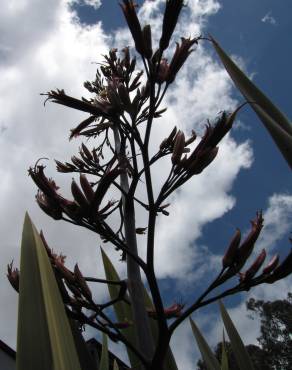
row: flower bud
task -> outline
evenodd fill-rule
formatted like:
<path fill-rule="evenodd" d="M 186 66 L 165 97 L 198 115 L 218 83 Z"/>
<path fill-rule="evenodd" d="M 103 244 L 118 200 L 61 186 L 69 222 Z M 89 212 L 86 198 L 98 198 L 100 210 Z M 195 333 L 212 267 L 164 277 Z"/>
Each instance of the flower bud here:
<path fill-rule="evenodd" d="M 174 165 L 178 164 L 180 160 L 184 150 L 185 142 L 185 136 L 183 132 L 179 131 L 176 136 L 175 143 L 174 141 L 173 153 L 171 158 L 173 165 Z"/>
<path fill-rule="evenodd" d="M 254 245 L 258 237 L 263 226 L 263 220 L 262 213 L 258 212 L 256 216 L 256 219 L 251 221 L 252 228 L 250 232 L 239 248 L 238 251 L 236 261 L 238 271 L 242 268 L 252 252 L 254 247 Z"/>
<path fill-rule="evenodd" d="M 225 254 L 222 261 L 223 268 L 226 268 L 234 264 L 236 254 L 240 243 L 241 237 L 241 233 L 239 229 L 237 229 L 233 237 Z"/>
<path fill-rule="evenodd" d="M 245 273 L 240 274 L 240 281 L 243 282 L 244 282 L 253 278 L 259 270 L 264 262 L 264 261 L 266 257 L 266 252 L 264 248 L 254 262 Z"/>
<path fill-rule="evenodd" d="M 263 274 L 270 274 L 277 266 L 279 262 L 279 255 L 277 254 L 275 255 L 274 255 L 268 264 L 263 270 Z"/>
<path fill-rule="evenodd" d="M 94 192 L 91 185 L 84 174 L 80 174 L 80 184 L 88 202 L 90 203 L 92 200 L 94 196 Z"/>
<path fill-rule="evenodd" d="M 144 52 L 144 56 L 148 59 L 150 59 L 152 55 L 153 51 L 152 50 L 152 46 L 151 31 L 151 27 L 150 25 L 146 25 L 143 29 L 143 34 Z"/>
<path fill-rule="evenodd" d="M 83 129 L 89 126 L 89 125 L 95 121 L 96 117 L 97 116 L 90 116 L 90 117 L 81 122 L 78 126 L 73 129 L 71 129 L 71 133 L 69 139 L 70 140 L 74 137 L 78 136 Z"/>
<path fill-rule="evenodd" d="M 291 274 L 292 272 L 292 250 L 291 248 L 290 252 L 283 262 L 277 267 L 276 268 L 271 275 L 268 276 L 266 280 L 267 283 L 272 283 L 285 277 Z"/>
<path fill-rule="evenodd" d="M 124 85 L 125 84 L 120 83 L 118 86 L 118 90 L 119 96 L 124 106 L 126 111 L 129 112 L 131 111 L 131 102 L 128 90 L 127 89 Z"/>
<path fill-rule="evenodd" d="M 183 0 L 167 0 L 166 3 L 164 15 L 163 20 L 162 33 L 159 45 L 161 51 L 165 50 L 169 46 L 169 42 L 173 33 L 178 20 L 179 15 L 183 6 Z"/>
<path fill-rule="evenodd" d="M 75 201 L 79 204 L 81 208 L 88 209 L 89 203 L 81 190 L 73 178 L 71 185 L 71 191 Z"/>
<path fill-rule="evenodd" d="M 130 31 L 134 40 L 136 49 L 138 53 L 140 53 L 143 57 L 144 53 L 144 47 L 143 36 L 140 23 L 137 16 L 136 11 L 136 4 L 131 0 L 123 0 L 123 4 L 120 4 L 121 7 L 125 17 Z"/>
<path fill-rule="evenodd" d="M 77 263 L 74 268 L 74 273 L 76 284 L 77 282 L 79 286 L 81 291 L 85 298 L 87 298 L 90 302 L 92 299 L 92 294 L 90 289 L 79 268 Z"/>
<path fill-rule="evenodd" d="M 173 142 L 173 140 L 177 132 L 177 127 L 175 126 L 168 137 L 162 141 L 162 143 L 160 145 L 160 150 L 163 150 L 168 148 Z"/>

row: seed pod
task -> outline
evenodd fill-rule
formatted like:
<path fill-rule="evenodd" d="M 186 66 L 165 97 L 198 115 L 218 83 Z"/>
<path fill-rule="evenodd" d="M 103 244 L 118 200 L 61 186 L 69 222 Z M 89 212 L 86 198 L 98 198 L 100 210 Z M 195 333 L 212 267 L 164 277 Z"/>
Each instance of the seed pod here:
<path fill-rule="evenodd" d="M 203 152 L 189 165 L 188 170 L 190 175 L 195 175 L 199 174 L 209 165 L 210 165 L 217 155 L 218 153 L 219 147 L 214 147 L 216 148 L 208 149 Z"/>
<path fill-rule="evenodd" d="M 159 45 L 161 51 L 162 51 L 168 48 L 169 42 L 174 30 L 178 20 L 179 15 L 183 6 L 184 1 L 182 0 L 167 0 L 166 3 L 163 20 L 162 33 Z"/>
<path fill-rule="evenodd" d="M 279 262 L 279 255 L 277 254 L 275 255 L 274 255 L 268 264 L 263 270 L 263 274 L 270 274 L 277 266 Z"/>
<path fill-rule="evenodd" d="M 94 192 L 92 188 L 92 187 L 84 174 L 80 174 L 80 184 L 84 193 L 86 197 L 88 202 L 90 203 L 92 200 L 94 196 Z"/>
<path fill-rule="evenodd" d="M 191 145 L 190 144 L 192 143 L 196 140 L 197 136 L 194 130 L 192 130 L 192 134 L 190 138 L 187 140 L 186 139 L 185 146 Z"/>
<path fill-rule="evenodd" d="M 81 208 L 88 209 L 89 204 L 86 198 L 81 190 L 73 178 L 71 185 L 71 191 L 75 201 L 79 204 Z"/>
<path fill-rule="evenodd" d="M 162 143 L 160 145 L 160 150 L 163 150 L 168 148 L 172 143 L 175 136 L 177 132 L 177 127 L 175 126 L 168 137 L 162 141 Z"/>
<path fill-rule="evenodd" d="M 117 176 L 121 174 L 122 170 L 118 168 L 115 168 L 104 175 L 102 179 L 101 179 L 95 192 L 93 200 L 91 204 L 91 214 L 92 214 L 96 211 L 98 211 L 100 205 L 106 192 L 112 183 L 116 178 Z"/>
<path fill-rule="evenodd" d="M 234 263 L 236 254 L 240 243 L 241 237 L 241 233 L 239 229 L 237 229 L 233 237 L 225 254 L 222 260 L 223 269 L 224 268 L 226 268 L 230 266 Z"/>
<path fill-rule="evenodd" d="M 82 293 L 85 298 L 87 298 L 90 302 L 92 299 L 92 294 L 90 289 L 79 268 L 77 263 L 74 268 L 74 271 L 75 281 L 79 286 Z"/>
<path fill-rule="evenodd" d="M 140 53 L 143 57 L 144 53 L 144 47 L 143 36 L 139 20 L 137 16 L 135 6 L 136 8 L 136 6 L 132 0 L 123 0 L 123 3 L 120 4 L 121 7 L 128 25 L 130 31 L 134 40 L 136 49 L 138 53 Z"/>
<path fill-rule="evenodd" d="M 71 171 L 75 169 L 74 165 L 68 166 L 57 160 L 55 160 L 57 171 L 62 173 L 66 173 L 73 172 Z"/>
<path fill-rule="evenodd" d="M 176 136 L 176 138 L 174 144 L 173 153 L 171 158 L 173 165 L 174 165 L 178 164 L 180 160 L 184 150 L 185 142 L 185 136 L 183 132 L 179 131 Z"/>
<path fill-rule="evenodd" d="M 143 29 L 143 33 L 144 51 L 144 56 L 148 59 L 150 59 L 152 55 L 153 51 L 152 50 L 152 45 L 151 30 L 151 26 L 149 25 L 145 25 Z"/>
<path fill-rule="evenodd" d="M 84 168 L 84 164 L 83 161 L 75 156 L 72 156 L 71 159 L 72 162 L 77 168 L 82 169 Z"/>
<path fill-rule="evenodd" d="M 86 144 L 82 143 L 82 150 L 88 159 L 91 160 L 93 159 L 93 157 L 90 151 L 85 145 Z"/>
<path fill-rule="evenodd" d="M 90 117 L 81 122 L 78 126 L 73 129 L 71 129 L 71 133 L 69 139 L 70 140 L 74 137 L 78 136 L 83 129 L 89 126 L 89 125 L 95 121 L 96 117 L 97 116 L 90 116 Z"/>

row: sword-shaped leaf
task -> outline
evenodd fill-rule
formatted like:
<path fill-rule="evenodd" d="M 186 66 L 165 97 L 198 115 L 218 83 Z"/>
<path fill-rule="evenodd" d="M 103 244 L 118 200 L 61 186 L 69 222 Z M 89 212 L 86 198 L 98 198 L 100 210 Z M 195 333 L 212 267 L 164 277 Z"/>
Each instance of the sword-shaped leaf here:
<path fill-rule="evenodd" d="M 119 370 L 118 364 L 117 363 L 115 359 L 113 365 L 113 370 Z"/>
<path fill-rule="evenodd" d="M 220 300 L 219 303 L 222 319 L 228 335 L 233 352 L 240 370 L 254 370 L 254 368 L 250 358 L 242 341 L 239 334 L 236 329 L 229 315 L 222 302 Z"/>
<path fill-rule="evenodd" d="M 109 361 L 108 348 L 107 337 L 105 333 L 104 332 L 102 336 L 103 338 L 102 350 L 100 363 L 99 370 L 109 370 Z"/>
<path fill-rule="evenodd" d="M 225 339 L 224 331 L 223 329 L 223 334 L 222 347 L 221 364 L 221 370 L 229 370 L 228 359 L 228 358 L 226 350 L 226 346 Z"/>
<path fill-rule="evenodd" d="M 292 168 L 292 127 L 291 123 L 287 118 L 267 97 L 256 85 L 251 82 L 249 78 L 245 75 L 225 52 L 218 43 L 217 41 L 211 38 L 214 47 L 226 70 L 239 90 L 248 101 L 251 102 L 251 106 L 265 126 L 269 132 L 279 149 L 291 168 Z"/>
<path fill-rule="evenodd" d="M 17 370 L 81 370 L 69 322 L 66 315 L 64 306 L 59 291 L 56 280 L 43 243 L 35 227 L 26 213 L 23 230 L 21 249 L 21 271 L 19 297 L 18 316 L 17 351 L 16 366 Z"/>
<path fill-rule="evenodd" d="M 116 316 L 118 322 L 125 322 L 123 321 L 133 322 L 133 318 L 131 309 L 130 305 L 122 301 L 115 303 L 114 305 L 114 309 Z M 107 280 L 120 281 L 119 275 L 117 273 L 113 265 L 108 257 L 101 247 L 101 251 L 105 274 Z M 130 341 L 134 346 L 137 342 L 134 327 L 132 325 L 127 328 L 123 329 L 123 334 L 129 342 Z M 111 299 L 114 299 L 118 297 L 120 290 L 120 286 L 108 284 L 108 288 Z M 127 348 L 128 357 L 132 367 L 140 366 L 140 362 L 133 352 Z M 130 298 L 127 296 L 128 300 Z"/>
<path fill-rule="evenodd" d="M 117 320 L 121 322 L 125 321 L 125 318 L 129 322 L 133 322 L 133 318 L 131 308 L 129 305 L 124 302 L 119 302 L 114 305 L 114 309 L 116 314 Z M 107 280 L 111 280 L 120 281 L 119 276 L 110 260 L 101 247 L 102 257 L 106 276 Z M 178 370 L 174 357 L 170 348 L 169 347 L 164 363 L 164 370 Z M 130 342 L 134 345 L 137 343 L 136 338 L 134 327 L 130 326 L 129 328 L 123 329 L 123 333 Z M 133 369 L 134 367 L 141 363 L 138 358 L 128 349 L 127 349 L 129 360 Z M 119 287 L 115 285 L 108 284 L 109 292 L 111 299 L 115 299 L 119 293 Z M 151 319 L 150 322 L 152 333 L 155 340 L 157 340 L 158 336 L 158 329 L 157 322 Z M 148 294 L 147 290 L 144 287 L 145 304 L 147 308 L 153 308 L 153 304 L 151 299 Z M 128 300 L 130 298 L 127 296 Z"/>
<path fill-rule="evenodd" d="M 220 370 L 220 365 L 217 359 L 214 355 L 211 349 L 204 338 L 200 331 L 192 319 L 190 317 L 190 322 L 194 336 L 196 340 L 198 346 L 203 359 L 208 370 Z"/>

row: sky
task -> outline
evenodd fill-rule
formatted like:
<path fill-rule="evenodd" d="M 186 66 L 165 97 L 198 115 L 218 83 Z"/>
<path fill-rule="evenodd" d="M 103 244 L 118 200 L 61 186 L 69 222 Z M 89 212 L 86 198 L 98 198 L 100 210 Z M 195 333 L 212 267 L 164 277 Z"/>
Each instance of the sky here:
<path fill-rule="evenodd" d="M 39 157 L 46 157 L 47 173 L 56 179 L 63 192 L 68 194 L 72 175 L 56 174 L 53 159 L 68 160 L 82 144 L 80 140 L 68 142 L 69 130 L 84 118 L 84 114 L 51 104 L 43 105 L 43 98 L 38 94 L 56 88 L 64 88 L 68 94 L 78 97 L 85 95 L 82 81 L 94 79 L 96 64 L 111 47 L 133 46 L 117 1 L 93 0 L 10 0 L 1 5 L 0 24 L 0 177 L 0 195 L 1 213 L 0 220 L 1 250 L 0 271 L 1 315 L 0 338 L 15 348 L 17 308 L 17 295 L 10 287 L 5 277 L 7 263 L 13 259 L 18 265 L 22 225 L 25 211 L 29 212 L 38 229 L 43 229 L 50 246 L 66 255 L 69 268 L 77 261 L 86 275 L 101 277 L 103 273 L 99 252 L 100 240 L 85 230 L 52 220 L 42 213 L 34 201 L 35 188 L 26 171 Z M 291 172 L 261 123 L 249 108 L 243 108 L 230 135 L 220 144 L 219 155 L 208 169 L 185 185 L 183 189 L 171 199 L 170 216 L 159 220 L 156 237 L 155 264 L 166 306 L 180 299 L 189 305 L 220 268 L 221 258 L 237 226 L 245 233 L 249 230 L 249 222 L 261 208 L 264 212 L 265 226 L 254 252 L 266 247 L 269 257 L 277 252 L 283 257 L 288 253 L 292 216 Z M 236 2 L 228 0 L 188 0 L 172 41 L 172 48 L 181 36 L 196 36 L 200 34 L 212 34 L 253 80 L 280 108 L 288 117 L 292 116 L 290 87 L 292 80 L 290 69 L 292 49 L 288 36 L 292 30 L 288 9 L 291 5 L 289 0 L 278 2 L 271 0 Z M 221 110 L 232 110 L 243 101 L 208 43 L 203 43 L 192 54 L 166 97 L 165 106 L 170 105 L 164 116 L 156 122 L 150 150 L 154 150 L 175 125 L 190 133 L 193 128 L 200 134 L 207 119 L 214 119 Z M 259 328 L 247 318 L 244 301 L 250 297 L 274 300 L 286 296 L 292 279 L 288 278 L 271 286 L 262 286 L 249 292 L 224 301 L 246 343 L 255 343 Z M 198 353 L 187 321 L 178 331 L 171 342 L 180 368 L 187 370 L 195 369 Z M 192 316 L 213 346 L 221 339 L 222 325 L 218 317 L 218 308 L 216 304 L 199 311 Z M 154 41 L 159 40 L 163 0 L 140 1 L 139 15 L 142 23 L 151 23 Z M 154 187 L 159 189 L 159 179 L 167 174 L 167 164 L 153 168 Z M 118 262 L 119 255 L 107 245 L 107 251 L 121 275 L 125 274 L 125 266 Z M 96 298 L 105 299 L 106 291 L 94 286 Z M 137 224 L 145 226 L 145 215 L 137 212 Z M 141 256 L 145 250 L 145 240 L 139 236 L 139 245 Z M 114 348 L 121 355 L 121 348 Z"/>

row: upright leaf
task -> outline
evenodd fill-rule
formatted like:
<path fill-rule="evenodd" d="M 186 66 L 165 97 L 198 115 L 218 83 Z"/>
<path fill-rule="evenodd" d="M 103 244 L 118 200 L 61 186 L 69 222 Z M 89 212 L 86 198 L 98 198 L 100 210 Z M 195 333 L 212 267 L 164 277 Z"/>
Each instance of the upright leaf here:
<path fill-rule="evenodd" d="M 109 370 L 109 358 L 108 349 L 107 336 L 104 332 L 102 336 L 103 338 L 102 350 L 100 363 L 99 370 Z"/>
<path fill-rule="evenodd" d="M 287 118 L 265 95 L 256 85 L 252 83 L 248 77 L 244 74 L 219 45 L 217 41 L 212 38 L 212 43 L 226 70 L 227 71 L 237 87 L 248 101 L 253 102 L 251 106 L 265 126 L 271 135 L 274 141 L 291 168 L 292 168 L 292 127 L 291 123 Z"/>
<path fill-rule="evenodd" d="M 118 321 L 125 321 L 125 319 L 130 322 L 133 322 L 133 318 L 131 308 L 129 305 L 124 302 L 117 302 L 114 306 L 115 313 Z M 110 260 L 101 247 L 102 257 L 106 276 L 107 280 L 111 280 L 120 281 L 119 276 Z M 178 370 L 174 357 L 170 348 L 169 347 L 164 363 L 164 370 Z M 135 339 L 135 330 L 131 325 L 128 329 L 123 329 L 123 333 L 130 342 L 135 345 L 137 342 Z M 112 299 L 117 297 L 119 293 L 119 287 L 115 285 L 108 284 L 109 293 Z M 128 349 L 127 350 L 128 354 L 131 365 L 134 369 L 140 362 L 139 359 Z M 156 341 L 158 337 L 158 328 L 157 324 L 155 320 L 151 320 L 150 323 L 153 336 Z M 144 287 L 144 295 L 146 307 L 153 308 L 153 304 L 151 299 L 146 289 Z"/>
<path fill-rule="evenodd" d="M 224 331 L 223 329 L 223 334 L 222 347 L 221 364 L 221 370 L 229 370 L 228 359 L 228 358 L 226 350 L 226 346 L 225 339 Z"/>
<path fill-rule="evenodd" d="M 120 301 L 115 304 L 114 308 L 117 320 L 120 322 L 128 321 L 133 323 L 133 318 L 131 308 L 127 303 Z M 101 251 L 105 274 L 107 280 L 120 281 L 120 278 L 110 260 L 101 247 Z M 123 334 L 127 339 L 129 341 L 134 345 L 137 343 L 135 332 L 133 326 L 123 329 Z M 133 367 L 140 365 L 139 359 L 127 347 L 127 351 L 132 368 Z M 111 299 L 115 299 L 119 294 L 120 288 L 116 285 L 112 285 L 108 284 L 109 292 Z"/>
<path fill-rule="evenodd" d="M 81 370 L 70 326 L 54 275 L 53 271 L 43 244 L 41 239 L 35 227 L 26 213 L 24 224 L 21 248 L 21 272 L 19 296 L 18 319 L 17 348 L 17 357 L 16 364 L 17 370 Z"/>
<path fill-rule="evenodd" d="M 220 301 L 219 303 L 222 319 L 228 335 L 230 340 L 230 342 L 233 352 L 240 370 L 254 370 L 254 368 L 250 358 L 242 341 L 239 334 L 236 329 L 229 315 L 222 302 Z"/>
<path fill-rule="evenodd" d="M 119 370 L 118 364 L 117 363 L 115 359 L 113 365 L 113 370 Z"/>
<path fill-rule="evenodd" d="M 198 345 L 201 354 L 206 366 L 208 370 L 220 370 L 220 365 L 217 359 L 214 355 L 213 352 L 209 346 L 198 328 L 193 320 L 190 317 L 190 322 L 194 336 Z"/>

